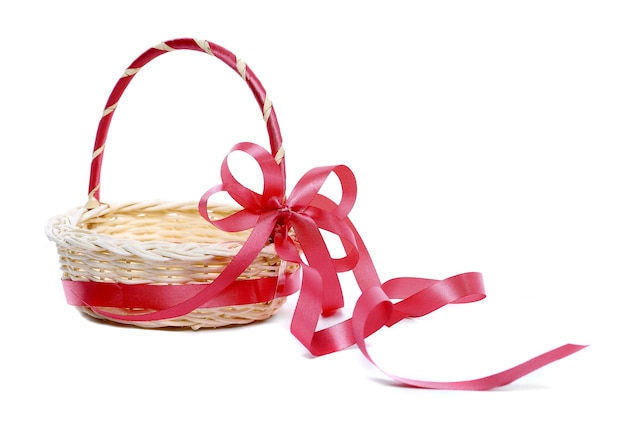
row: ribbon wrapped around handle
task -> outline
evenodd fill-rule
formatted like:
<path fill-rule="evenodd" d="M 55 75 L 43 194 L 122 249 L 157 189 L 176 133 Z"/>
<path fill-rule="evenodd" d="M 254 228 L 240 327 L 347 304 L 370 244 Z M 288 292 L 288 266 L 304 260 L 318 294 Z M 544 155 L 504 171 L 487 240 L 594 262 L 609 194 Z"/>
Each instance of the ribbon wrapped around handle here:
<path fill-rule="evenodd" d="M 566 344 L 505 371 L 479 379 L 453 382 L 433 382 L 404 378 L 388 373 L 377 366 L 367 351 L 365 339 L 384 326 L 391 326 L 405 318 L 423 316 L 451 303 L 466 303 L 482 300 L 485 296 L 482 274 L 474 272 L 461 274 L 442 280 L 415 278 L 396 278 L 382 283 L 371 258 L 358 232 L 348 217 L 356 199 L 357 185 L 353 172 L 344 165 L 318 167 L 309 171 L 298 181 L 291 193 L 287 196 L 285 177 L 272 154 L 259 145 L 243 141 L 232 148 L 231 152 L 244 152 L 256 161 L 263 173 L 263 190 L 260 194 L 242 185 L 232 174 L 226 157 L 221 166 L 222 183 L 208 190 L 199 201 L 199 213 L 212 224 L 225 231 L 251 230 L 249 238 L 222 273 L 212 282 L 187 300 L 175 302 L 169 306 L 151 313 L 136 315 L 120 315 L 98 310 L 101 315 L 119 320 L 142 321 L 160 320 L 184 315 L 218 297 L 246 268 L 271 238 L 282 260 L 300 264 L 302 272 L 301 285 L 291 324 L 291 333 L 315 356 L 329 354 L 356 344 L 366 358 L 388 376 L 405 385 L 420 388 L 483 390 L 503 386 L 543 366 L 579 351 L 586 346 Z M 352 271 L 362 293 L 356 303 L 352 317 L 318 331 L 319 318 L 343 307 L 344 301 L 338 273 Z M 211 196 L 226 191 L 243 209 L 220 220 L 210 220 L 206 207 Z M 338 204 L 319 192 L 323 185 L 333 173 L 339 179 L 342 194 Z M 324 240 L 321 230 L 337 235 L 344 246 L 345 256 L 333 259 Z"/>

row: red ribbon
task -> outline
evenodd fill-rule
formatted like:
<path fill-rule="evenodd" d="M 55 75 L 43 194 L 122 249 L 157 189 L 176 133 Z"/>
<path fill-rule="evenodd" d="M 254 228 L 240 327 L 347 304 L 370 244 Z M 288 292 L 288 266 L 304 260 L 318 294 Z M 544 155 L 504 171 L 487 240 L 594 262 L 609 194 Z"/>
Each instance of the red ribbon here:
<path fill-rule="evenodd" d="M 381 283 L 371 258 L 360 236 L 347 216 L 356 200 L 356 180 L 351 170 L 343 165 L 320 167 L 310 170 L 298 182 L 287 198 L 284 175 L 270 153 L 256 144 L 244 142 L 234 146 L 230 152 L 242 151 L 256 160 L 264 176 L 262 193 L 254 192 L 237 181 L 231 172 L 226 157 L 221 166 L 222 184 L 213 187 L 204 194 L 199 203 L 199 214 L 223 231 L 251 230 L 249 238 L 231 262 L 212 284 L 205 285 L 190 298 L 170 300 L 155 312 L 137 315 L 121 315 L 95 310 L 109 318 L 137 321 L 161 320 L 184 315 L 201 306 L 210 304 L 233 284 L 271 238 L 282 260 L 300 264 L 302 271 L 302 282 L 291 325 L 291 333 L 315 356 L 335 352 L 356 344 L 367 359 L 376 366 L 365 345 L 365 338 L 385 326 L 391 326 L 404 318 L 424 316 L 448 304 L 475 302 L 485 297 L 481 273 L 465 273 L 442 280 L 415 278 L 397 278 Z M 445 389 L 484 390 L 505 385 L 543 366 L 581 350 L 585 346 L 567 344 L 500 373 L 479 379 L 455 382 L 431 382 L 402 378 L 379 369 L 394 380 L 411 387 Z M 356 303 L 352 317 L 324 329 L 317 330 L 320 317 L 343 307 L 344 303 L 338 273 L 352 271 L 362 293 Z M 208 198 L 219 192 L 227 192 L 243 209 L 220 220 L 210 220 L 207 211 Z M 338 178 L 342 192 L 340 202 L 336 203 L 319 192 L 321 188 L 332 173 Z M 345 257 L 332 258 L 324 239 L 321 230 L 338 236 L 344 248 Z"/>
<path fill-rule="evenodd" d="M 63 280 L 62 282 L 68 304 L 76 306 L 104 306 L 125 309 L 137 309 L 160 310 L 176 305 L 205 290 L 211 284 L 189 284 L 167 285 L 141 284 L 127 284 L 115 282 L 100 282 Z M 301 285 L 299 273 L 285 273 L 282 281 L 277 277 L 268 277 L 260 279 L 250 279 L 233 281 L 224 291 L 196 308 L 211 308 L 261 303 L 266 303 L 278 298 L 290 295 L 298 291 Z"/>

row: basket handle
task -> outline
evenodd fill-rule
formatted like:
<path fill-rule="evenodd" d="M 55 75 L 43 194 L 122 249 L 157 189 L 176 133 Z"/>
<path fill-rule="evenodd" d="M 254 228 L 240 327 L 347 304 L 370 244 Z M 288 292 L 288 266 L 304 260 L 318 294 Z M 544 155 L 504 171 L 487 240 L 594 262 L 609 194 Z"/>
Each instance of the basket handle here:
<path fill-rule="evenodd" d="M 206 53 L 218 58 L 241 76 L 251 90 L 262 112 L 268 133 L 272 155 L 281 168 L 283 176 L 285 176 L 284 153 L 280 131 L 276 115 L 271 101 L 267 96 L 264 88 L 254 73 L 242 60 L 226 49 L 209 41 L 189 38 L 181 38 L 164 42 L 147 50 L 142 54 L 125 70 L 123 75 L 118 81 L 112 91 L 107 102 L 98 126 L 92 157 L 87 203 L 85 207 L 91 209 L 100 205 L 100 179 L 102 162 L 105 144 L 111 121 L 123 92 L 140 69 L 152 60 L 168 52 L 178 50 L 192 50 Z"/>

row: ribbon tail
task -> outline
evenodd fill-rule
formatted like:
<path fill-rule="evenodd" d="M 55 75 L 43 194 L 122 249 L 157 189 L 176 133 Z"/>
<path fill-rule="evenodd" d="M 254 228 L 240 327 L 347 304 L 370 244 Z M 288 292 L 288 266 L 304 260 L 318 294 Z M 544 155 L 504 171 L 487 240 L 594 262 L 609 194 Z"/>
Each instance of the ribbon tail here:
<path fill-rule="evenodd" d="M 485 299 L 484 285 L 481 273 L 471 272 L 461 274 L 442 280 L 434 280 L 418 278 L 398 278 L 387 281 L 381 286 L 390 299 L 400 299 L 394 306 L 394 310 L 386 326 L 391 326 L 403 319 L 409 317 L 422 317 L 449 304 L 469 303 Z"/>
<path fill-rule="evenodd" d="M 363 240 L 351 221 L 346 217 L 344 221 L 350 226 L 355 238 L 359 254 L 359 260 L 353 271 L 356 280 L 362 291 L 354 310 L 353 317 L 342 324 L 352 329 L 352 338 L 368 361 L 389 377 L 402 384 L 410 387 L 436 389 L 477 390 L 487 390 L 506 385 L 542 367 L 583 349 L 582 345 L 567 344 L 542 354 L 516 366 L 493 375 L 469 381 L 445 382 L 425 381 L 401 377 L 385 371 L 376 364 L 368 352 L 365 341 L 367 337 L 384 326 L 390 326 L 408 317 L 417 317 L 426 315 L 448 304 L 475 302 L 486 297 L 481 273 L 465 273 L 442 280 L 415 278 L 396 278 L 381 284 L 371 257 L 367 250 Z M 318 196 L 316 205 L 326 209 L 331 209 L 333 205 L 329 200 Z M 392 303 L 391 299 L 400 299 L 396 304 Z M 350 335 L 344 330 L 345 336 Z"/>
<path fill-rule="evenodd" d="M 321 275 L 312 267 L 302 264 L 302 285 L 293 315 L 291 325 L 291 332 L 307 349 L 313 356 L 320 356 L 336 352 L 351 346 L 355 343 L 352 329 L 351 318 L 324 329 L 316 331 L 317 326 L 322 309 L 322 303 L 323 281 Z"/>
<path fill-rule="evenodd" d="M 315 274 L 319 275 L 320 282 L 315 281 L 315 287 L 319 286 L 323 290 L 319 296 L 321 300 L 321 313 L 327 315 L 344 306 L 344 301 L 340 282 L 332 259 L 322 235 L 315 221 L 309 217 L 297 214 L 292 216 L 292 224 L 294 229 L 295 235 L 299 242 L 303 253 L 308 263 L 308 268 L 315 270 Z"/>
<path fill-rule="evenodd" d="M 571 344 L 566 344 L 562 346 L 544 353 L 514 367 L 495 374 L 477 379 L 465 381 L 447 382 L 424 381 L 405 378 L 393 375 L 384 371 L 379 368 L 385 374 L 396 381 L 410 387 L 421 388 L 445 390 L 457 390 L 480 391 L 489 390 L 507 385 L 545 366 L 579 351 L 587 346 Z M 368 357 L 372 363 L 376 364 Z"/>
<path fill-rule="evenodd" d="M 417 380 L 398 376 L 387 372 L 378 366 L 369 353 L 364 339 L 375 330 L 379 329 L 389 321 L 393 313 L 393 305 L 381 287 L 373 287 L 362 294 L 356 305 L 352 324 L 357 345 L 365 357 L 369 361 L 383 373 L 398 382 L 409 387 L 446 390 L 488 390 L 504 386 L 547 365 L 577 352 L 587 347 L 583 345 L 567 344 L 544 353 L 514 367 L 489 376 L 467 381 L 441 382 Z"/>

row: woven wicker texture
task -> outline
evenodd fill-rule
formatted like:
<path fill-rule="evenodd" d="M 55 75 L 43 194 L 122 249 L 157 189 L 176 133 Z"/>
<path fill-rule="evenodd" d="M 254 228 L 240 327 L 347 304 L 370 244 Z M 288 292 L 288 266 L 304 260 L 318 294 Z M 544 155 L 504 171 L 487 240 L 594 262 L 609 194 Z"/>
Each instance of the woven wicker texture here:
<path fill-rule="evenodd" d="M 127 68 L 111 94 L 99 126 L 94 149 L 87 205 L 49 219 L 45 234 L 56 244 L 61 265 L 62 279 L 75 281 L 116 282 L 129 285 L 136 284 L 175 285 L 210 283 L 219 275 L 237 253 L 247 238 L 248 233 L 228 233 L 220 231 L 200 216 L 197 202 L 180 202 L 142 201 L 119 204 L 100 203 L 100 169 L 105 140 L 110 122 L 122 94 L 129 82 L 145 64 L 157 56 L 176 49 L 192 49 L 217 57 L 239 73 L 252 90 L 267 124 L 271 147 L 277 163 L 282 163 L 283 154 L 280 135 L 272 105 L 260 83 L 243 61 L 221 47 L 201 40 L 182 39 L 165 42 L 148 50 Z M 158 321 L 117 321 L 144 327 L 189 327 L 193 329 L 243 324 L 270 318 L 285 301 L 285 297 L 279 297 L 269 302 L 197 309 L 184 316 Z M 281 261 L 269 242 L 258 256 L 240 276 L 239 280 L 275 277 L 280 273 Z M 106 306 L 79 306 L 80 311 L 97 318 L 106 319 L 92 308 L 107 312 L 120 313 L 123 309 Z M 235 212 L 236 208 L 225 205 L 211 205 L 208 211 L 210 217 L 221 218 Z M 149 309 L 133 308 L 124 313 L 133 314 L 149 312 Z M 282 272 L 293 273 L 297 266 L 290 263 Z"/>

